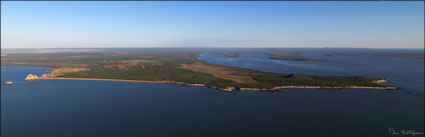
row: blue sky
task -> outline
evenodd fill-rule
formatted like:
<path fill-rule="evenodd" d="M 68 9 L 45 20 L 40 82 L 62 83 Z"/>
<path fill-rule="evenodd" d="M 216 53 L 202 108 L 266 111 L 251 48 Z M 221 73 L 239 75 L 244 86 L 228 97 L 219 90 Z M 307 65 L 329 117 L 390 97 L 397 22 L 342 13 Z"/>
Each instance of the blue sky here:
<path fill-rule="evenodd" d="M 169 2 L 165 1 L 159 2 L 111 2 L 105 1 L 99 2 L 7 2 L 1 1 L 1 48 L 49 48 L 114 47 L 348 47 L 371 48 L 424 48 L 424 2 L 387 2 L 383 1 L 367 2 L 248 2 Z"/>

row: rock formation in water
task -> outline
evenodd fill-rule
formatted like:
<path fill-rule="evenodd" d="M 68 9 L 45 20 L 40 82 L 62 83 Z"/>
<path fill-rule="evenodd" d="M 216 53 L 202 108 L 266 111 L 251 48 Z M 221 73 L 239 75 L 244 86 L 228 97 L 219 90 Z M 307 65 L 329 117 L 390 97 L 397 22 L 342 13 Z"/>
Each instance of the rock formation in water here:
<path fill-rule="evenodd" d="M 30 74 L 29 73 L 25 79 L 26 80 L 33 80 L 38 79 L 38 76 L 36 75 Z"/>

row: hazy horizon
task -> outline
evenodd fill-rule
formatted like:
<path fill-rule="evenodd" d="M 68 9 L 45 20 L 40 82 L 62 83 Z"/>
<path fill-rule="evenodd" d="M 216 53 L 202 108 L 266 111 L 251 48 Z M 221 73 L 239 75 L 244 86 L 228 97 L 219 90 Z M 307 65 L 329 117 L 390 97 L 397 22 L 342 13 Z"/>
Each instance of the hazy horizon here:
<path fill-rule="evenodd" d="M 402 49 L 424 49 L 424 2 L 386 2 L 382 1 L 366 2 L 231 2 L 94 2 L 7 2 L 1 1 L 1 49 L 14 48 L 174 48 L 178 47 L 199 48 L 334 48 L 379 48 Z"/>

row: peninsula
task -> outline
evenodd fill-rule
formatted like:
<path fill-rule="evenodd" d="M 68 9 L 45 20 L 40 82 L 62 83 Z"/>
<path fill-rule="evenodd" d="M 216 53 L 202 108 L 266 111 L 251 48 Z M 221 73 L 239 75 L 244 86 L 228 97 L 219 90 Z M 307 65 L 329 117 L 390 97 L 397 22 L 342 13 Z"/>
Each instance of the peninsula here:
<path fill-rule="evenodd" d="M 394 87 L 382 84 L 387 80 L 366 76 L 321 76 L 294 74 L 287 74 L 266 72 L 243 68 L 214 64 L 198 60 L 197 58 L 200 54 L 209 51 L 197 50 L 191 50 L 179 51 L 160 49 L 150 49 L 148 50 L 91 50 L 75 52 L 65 51 L 61 52 L 31 53 L 21 53 L 9 54 L 3 58 L 2 65 L 46 66 L 53 67 L 50 73 L 39 76 L 31 74 L 27 76 L 26 80 L 48 79 L 65 80 L 92 80 L 115 81 L 140 82 L 151 83 L 171 83 L 188 86 L 204 86 L 225 91 L 244 90 L 250 90 L 273 91 L 288 88 L 356 88 L 379 89 L 397 89 Z"/>

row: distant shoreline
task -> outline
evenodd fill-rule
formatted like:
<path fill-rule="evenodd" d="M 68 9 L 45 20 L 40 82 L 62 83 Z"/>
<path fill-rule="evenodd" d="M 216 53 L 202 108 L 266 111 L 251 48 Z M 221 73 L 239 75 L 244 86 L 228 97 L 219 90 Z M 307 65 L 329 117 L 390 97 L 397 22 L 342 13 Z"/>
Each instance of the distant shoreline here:
<path fill-rule="evenodd" d="M 220 88 L 204 84 L 187 84 L 183 82 L 179 82 L 170 80 L 157 81 L 139 80 L 133 80 L 113 79 L 107 79 L 87 78 L 69 78 L 55 77 L 53 78 L 39 78 L 37 79 L 52 80 L 83 80 L 104 81 L 110 81 L 129 82 L 150 83 L 168 83 L 181 85 L 185 86 L 189 86 L 206 87 L 217 89 L 223 91 L 247 90 L 256 91 L 276 91 L 282 89 L 297 89 L 295 88 L 304 89 L 377 89 L 390 90 L 394 90 L 398 88 L 390 86 L 384 87 L 379 87 L 359 86 L 279 86 L 272 88 L 238 88 L 232 87 Z"/>

